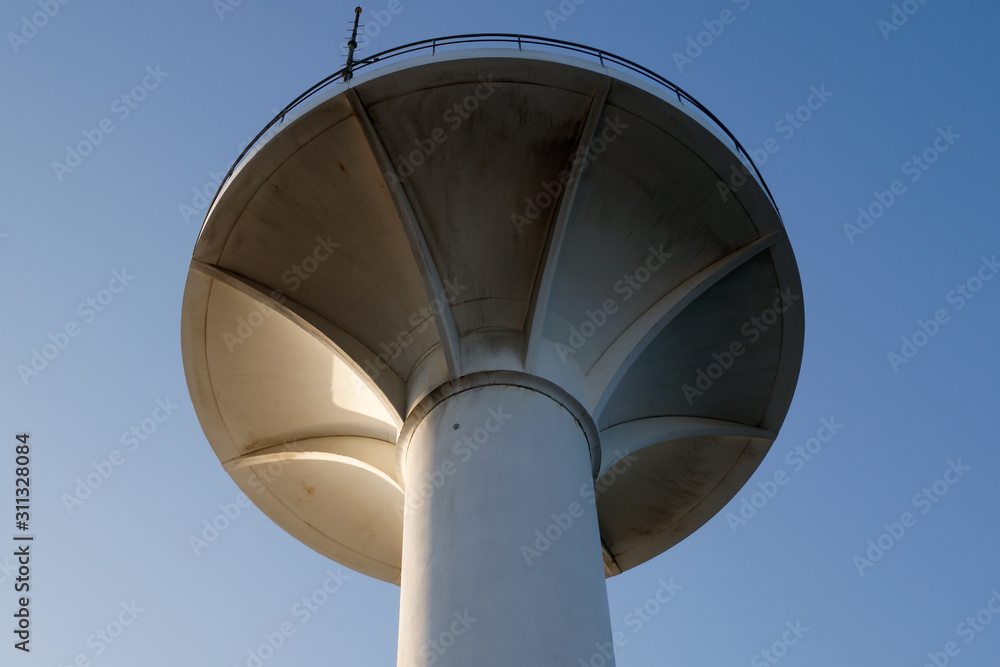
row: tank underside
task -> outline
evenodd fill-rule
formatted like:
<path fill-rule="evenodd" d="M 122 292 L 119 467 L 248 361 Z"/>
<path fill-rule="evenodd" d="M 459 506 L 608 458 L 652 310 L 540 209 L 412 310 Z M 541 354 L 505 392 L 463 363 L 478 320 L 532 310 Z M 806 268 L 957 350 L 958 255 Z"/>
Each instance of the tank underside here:
<path fill-rule="evenodd" d="M 549 53 L 493 50 L 441 53 L 381 68 L 313 99 L 240 165 L 210 211 L 195 250 L 184 295 L 182 337 L 185 369 L 194 406 L 211 445 L 233 479 L 264 512 L 301 542 L 353 569 L 393 583 L 401 578 L 404 490 L 429 480 L 405 480 L 398 442 L 408 417 L 443 384 L 526 378 L 581 408 L 597 435 L 589 441 L 605 574 L 610 576 L 643 563 L 691 534 L 722 508 L 750 477 L 770 447 L 790 404 L 802 356 L 803 312 L 799 274 L 780 218 L 768 195 L 713 124 L 654 85 L 585 61 Z"/>

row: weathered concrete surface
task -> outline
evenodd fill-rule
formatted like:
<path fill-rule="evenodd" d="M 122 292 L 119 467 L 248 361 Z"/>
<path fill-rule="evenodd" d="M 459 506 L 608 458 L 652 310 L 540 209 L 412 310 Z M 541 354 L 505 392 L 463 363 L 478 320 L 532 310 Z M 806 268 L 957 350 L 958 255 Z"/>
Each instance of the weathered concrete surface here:
<path fill-rule="evenodd" d="M 387 581 L 398 582 L 403 560 L 403 499 L 408 483 L 394 462 L 397 439 L 414 406 L 441 384 L 482 371 L 512 371 L 553 384 L 582 405 L 601 434 L 596 505 L 606 575 L 642 564 L 697 529 L 731 499 L 765 456 L 790 404 L 802 355 L 803 307 L 798 272 L 780 218 L 762 188 L 752 177 L 733 193 L 719 187 L 742 163 L 708 123 L 648 84 L 587 62 L 550 54 L 499 50 L 438 54 L 383 68 L 314 99 L 240 167 L 210 212 L 195 251 L 184 301 L 182 332 L 185 369 L 196 410 L 216 454 L 253 501 L 292 535 L 344 565 Z M 502 499 L 513 493 L 552 500 L 550 490 L 533 485 L 493 490 Z M 527 466 L 553 466 L 552 451 L 518 449 Z M 482 540 L 490 539 L 491 525 L 481 525 Z"/>

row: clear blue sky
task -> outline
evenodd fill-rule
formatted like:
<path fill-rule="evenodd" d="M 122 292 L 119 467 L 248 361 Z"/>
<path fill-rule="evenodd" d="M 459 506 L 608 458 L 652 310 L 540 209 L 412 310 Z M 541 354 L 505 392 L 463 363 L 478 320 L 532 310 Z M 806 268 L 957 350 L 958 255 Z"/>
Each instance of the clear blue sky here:
<path fill-rule="evenodd" d="M 998 398 L 1000 285 L 989 262 L 1000 253 L 996 176 L 1000 7 L 986 0 L 901 2 L 875 0 L 810 3 L 725 0 L 674 2 L 568 2 L 507 2 L 403 0 L 384 27 L 375 19 L 390 3 L 377 0 L 362 15 L 374 37 L 362 54 L 435 35 L 495 31 L 543 35 L 593 45 L 635 60 L 677 82 L 710 108 L 749 149 L 772 149 L 760 167 L 778 202 L 800 266 L 806 307 L 806 347 L 797 393 L 779 438 L 745 491 L 695 535 L 655 560 L 609 581 L 612 625 L 629 639 L 618 652 L 618 665 L 925 665 L 930 653 L 961 667 L 995 664 L 1000 651 L 1000 615 L 984 611 L 1000 586 Z M 249 507 L 196 556 L 190 543 L 239 493 L 206 442 L 187 395 L 179 347 L 179 304 L 201 217 L 181 214 L 238 153 L 243 143 L 296 94 L 343 65 L 341 49 L 355 3 L 182 0 L 163 2 L 8 0 L 0 9 L 0 155 L 0 265 L 4 319 L 0 391 L 0 497 L 5 498 L 0 545 L 12 545 L 14 434 L 29 431 L 33 452 L 32 653 L 16 652 L 5 622 L 0 665 L 68 666 L 79 656 L 101 666 L 247 665 L 247 653 L 286 622 L 295 631 L 264 665 L 395 665 L 398 588 L 348 572 L 338 591 L 307 616 L 296 603 L 322 586 L 332 565 Z M 123 456 L 91 496 L 67 509 L 65 497 L 116 450 Z M 635 612 L 670 578 L 682 588 L 667 605 L 640 622 Z M 8 620 L 16 605 L 9 560 L 0 559 L 0 611 Z M 18 372 L 52 339 L 66 344 L 37 376 Z M 816 436 L 825 419 L 843 426 L 808 460 L 795 452 Z M 97 146 L 66 171 L 66 147 L 89 136 Z M 769 498 L 750 495 L 777 475 L 788 481 Z M 763 505 L 744 525 L 736 521 L 743 499 Z M 880 540 L 891 547 L 877 560 L 865 553 Z M 858 235 L 859 206 L 872 216 Z"/>

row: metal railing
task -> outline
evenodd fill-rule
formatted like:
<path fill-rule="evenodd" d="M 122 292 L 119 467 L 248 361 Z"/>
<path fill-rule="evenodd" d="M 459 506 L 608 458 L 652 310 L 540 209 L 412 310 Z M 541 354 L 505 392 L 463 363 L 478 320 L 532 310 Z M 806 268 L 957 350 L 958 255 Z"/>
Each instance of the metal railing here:
<path fill-rule="evenodd" d="M 698 110 L 731 140 L 737 153 L 752 169 L 777 212 L 778 207 L 758 168 L 749 154 L 733 134 L 715 115 L 688 93 L 671 81 L 647 68 L 623 57 L 595 48 L 567 41 L 535 36 L 503 33 L 477 33 L 441 37 L 414 42 L 388 49 L 368 57 L 354 60 L 353 66 L 344 67 L 313 85 L 297 97 L 284 108 L 253 138 L 236 159 L 221 182 L 206 212 L 207 216 L 236 169 L 247 155 L 274 126 L 280 124 L 288 113 L 330 85 L 348 82 L 356 72 L 389 59 L 396 59 L 411 54 L 429 51 L 433 55 L 442 47 L 479 43 L 516 45 L 518 50 L 523 50 L 524 46 L 545 46 L 557 51 L 570 51 L 597 59 L 601 66 L 613 65 L 635 73 L 665 88 L 675 95 L 682 106 L 689 106 Z"/>

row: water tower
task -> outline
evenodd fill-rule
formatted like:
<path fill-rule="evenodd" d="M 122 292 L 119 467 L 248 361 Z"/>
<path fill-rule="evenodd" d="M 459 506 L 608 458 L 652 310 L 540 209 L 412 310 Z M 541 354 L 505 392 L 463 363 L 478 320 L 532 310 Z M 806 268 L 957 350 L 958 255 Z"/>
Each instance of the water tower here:
<path fill-rule="evenodd" d="M 630 61 L 585 46 L 517 35 L 467 35 L 406 45 L 357 62 L 313 87 L 288 106 L 239 160 L 209 209 L 195 249 L 183 300 L 182 343 L 187 382 L 200 423 L 223 466 L 258 507 L 294 537 L 350 569 L 401 586 L 398 665 L 613 665 L 605 579 L 642 564 L 697 530 L 737 493 L 767 452 L 789 408 L 802 358 L 803 322 L 800 277 L 779 213 L 760 175 L 734 137 L 712 114 L 678 87 Z"/>

